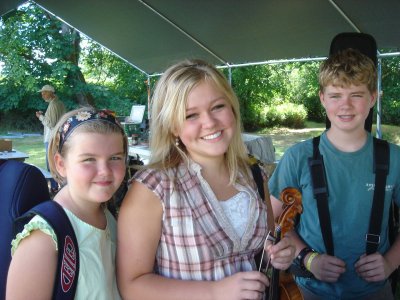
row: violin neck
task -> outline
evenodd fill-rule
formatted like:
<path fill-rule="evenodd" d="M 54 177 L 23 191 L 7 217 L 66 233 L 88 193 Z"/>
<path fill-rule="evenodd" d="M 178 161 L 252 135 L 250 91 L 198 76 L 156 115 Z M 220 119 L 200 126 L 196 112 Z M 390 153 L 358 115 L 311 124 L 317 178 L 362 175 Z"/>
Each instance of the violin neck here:
<path fill-rule="evenodd" d="M 280 270 L 274 268 L 271 263 L 272 272 L 270 280 L 270 284 L 268 294 L 269 295 L 268 300 L 278 300 L 280 299 L 279 290 L 279 274 Z M 281 239 L 281 231 L 279 226 L 278 226 L 275 231 L 275 240 L 274 244 L 277 244 Z"/>

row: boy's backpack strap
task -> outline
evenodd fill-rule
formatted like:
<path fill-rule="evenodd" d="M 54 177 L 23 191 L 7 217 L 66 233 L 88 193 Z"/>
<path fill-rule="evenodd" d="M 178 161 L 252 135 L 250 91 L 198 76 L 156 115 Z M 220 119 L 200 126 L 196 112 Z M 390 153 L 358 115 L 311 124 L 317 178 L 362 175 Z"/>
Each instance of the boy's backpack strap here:
<path fill-rule="evenodd" d="M 372 208 L 368 233 L 366 235 L 366 251 L 367 255 L 376 252 L 378 248 L 380 241 L 380 235 L 383 216 L 386 181 L 387 174 L 389 173 L 390 158 L 389 151 L 389 147 L 388 142 L 384 140 L 378 139 L 374 137 L 373 139 L 374 145 L 374 158 L 373 171 L 375 174 L 375 184 Z"/>
<path fill-rule="evenodd" d="M 72 226 L 63 208 L 55 201 L 50 200 L 39 204 L 22 216 L 16 220 L 16 224 L 20 226 L 28 221 L 35 215 L 39 215 L 45 219 L 50 224 L 57 236 L 58 246 L 58 261 L 52 299 L 74 299 L 77 285 L 79 270 L 79 250 L 77 240 Z"/>
<path fill-rule="evenodd" d="M 332 233 L 330 216 L 328 202 L 328 189 L 327 184 L 324 164 L 323 160 L 323 156 L 320 154 L 319 147 L 320 136 L 313 138 L 313 157 L 308 158 L 308 163 L 310 171 L 312 181 L 314 198 L 317 200 L 317 205 L 321 231 L 325 246 L 326 250 L 326 253 L 332 256 L 334 255 L 334 249 Z"/>

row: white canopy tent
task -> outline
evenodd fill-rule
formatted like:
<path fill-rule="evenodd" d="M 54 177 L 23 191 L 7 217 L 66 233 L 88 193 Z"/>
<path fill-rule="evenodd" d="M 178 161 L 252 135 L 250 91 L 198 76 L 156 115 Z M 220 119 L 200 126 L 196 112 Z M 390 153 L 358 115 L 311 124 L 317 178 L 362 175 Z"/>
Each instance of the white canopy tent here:
<path fill-rule="evenodd" d="M 54 0 L 36 0 L 35 2 L 70 25 L 104 46 L 149 76 L 161 72 L 168 66 L 178 60 L 190 57 L 202 58 L 214 64 L 229 67 L 251 64 L 260 64 L 277 60 L 306 59 L 316 59 L 327 55 L 332 38 L 339 32 L 363 32 L 371 34 L 376 40 L 382 56 L 389 55 L 387 51 L 399 51 L 400 44 L 400 0 L 306 0 L 302 1 L 292 0 L 191 0 L 70 0 L 66 1 Z M 26 1 L 20 0 L 1 0 L 0 5 L 0 14 L 5 14 Z"/>

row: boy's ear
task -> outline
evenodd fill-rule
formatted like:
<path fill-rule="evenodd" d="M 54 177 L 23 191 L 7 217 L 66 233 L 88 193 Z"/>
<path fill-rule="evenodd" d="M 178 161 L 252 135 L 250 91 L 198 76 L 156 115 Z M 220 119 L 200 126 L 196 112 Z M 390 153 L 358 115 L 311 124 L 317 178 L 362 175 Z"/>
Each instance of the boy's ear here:
<path fill-rule="evenodd" d="M 324 94 L 323 91 L 319 91 L 319 98 L 322 106 L 325 108 Z"/>
<path fill-rule="evenodd" d="M 370 108 L 372 108 L 375 104 L 376 103 L 378 94 L 376 90 L 375 92 L 372 92 L 371 95 L 372 98 L 371 99 Z"/>
<path fill-rule="evenodd" d="M 57 172 L 63 177 L 65 178 L 66 176 L 65 165 L 65 161 L 61 154 L 57 152 L 54 157 L 54 161 Z"/>

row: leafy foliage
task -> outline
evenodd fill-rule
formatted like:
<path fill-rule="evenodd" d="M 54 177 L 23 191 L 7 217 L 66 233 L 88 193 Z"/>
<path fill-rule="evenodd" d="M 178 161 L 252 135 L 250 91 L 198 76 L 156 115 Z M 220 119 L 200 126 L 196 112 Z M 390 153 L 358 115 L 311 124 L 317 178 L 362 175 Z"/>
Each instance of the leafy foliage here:
<path fill-rule="evenodd" d="M 81 37 L 78 32 L 42 10 L 32 3 L 27 3 L 5 19 L 0 19 L 0 120 L 13 120 L 17 122 L 16 127 L 23 129 L 36 129 L 37 120 L 34 116 L 34 111 L 46 109 L 47 105 L 42 99 L 38 91 L 43 84 L 52 84 L 56 89 L 56 93 L 69 109 L 84 105 L 113 109 L 120 115 L 128 115 L 133 102 L 147 104 L 146 77 L 130 65 L 97 44 Z M 28 118 L 28 123 L 21 115 Z"/>
<path fill-rule="evenodd" d="M 276 106 L 265 107 L 263 113 L 263 119 L 264 127 L 274 127 L 278 125 L 287 127 L 292 128 L 303 128 L 307 119 L 307 113 L 303 104 L 298 105 L 289 103 L 284 103 Z"/>

